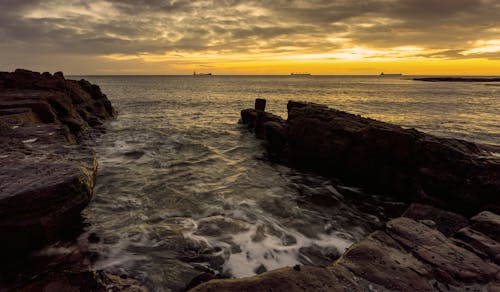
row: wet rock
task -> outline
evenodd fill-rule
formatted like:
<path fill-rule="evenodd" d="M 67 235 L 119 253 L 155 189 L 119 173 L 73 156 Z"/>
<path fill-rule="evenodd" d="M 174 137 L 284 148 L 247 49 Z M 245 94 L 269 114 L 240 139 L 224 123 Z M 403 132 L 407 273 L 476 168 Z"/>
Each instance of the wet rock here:
<path fill-rule="evenodd" d="M 312 246 L 302 247 L 299 250 L 299 259 L 301 263 L 306 264 L 312 265 L 327 266 L 331 264 L 332 262 L 340 257 L 340 252 L 336 248 L 332 247 L 321 247 L 317 245 L 310 245 Z"/>
<path fill-rule="evenodd" d="M 287 106 L 289 118 L 285 121 L 269 113 L 248 109 L 242 111 L 242 122 L 255 131 L 256 136 L 267 140 L 270 152 L 276 157 L 294 166 L 315 171 L 331 177 L 339 178 L 348 183 L 361 186 L 372 192 L 390 194 L 409 202 L 416 201 L 469 216 L 482 210 L 500 211 L 498 196 L 500 192 L 500 161 L 487 153 L 475 144 L 461 140 L 440 138 L 413 129 L 409 129 L 347 113 L 316 104 L 290 101 Z"/>
<path fill-rule="evenodd" d="M 216 236 L 228 235 L 228 236 L 248 230 L 248 228 L 244 222 L 225 217 L 219 215 L 205 218 L 198 221 L 198 227 L 195 233 L 196 235 L 209 236 L 218 237 Z"/>
<path fill-rule="evenodd" d="M 386 232 L 402 246 L 413 254 L 417 258 L 430 264 L 434 271 L 434 275 L 442 282 L 457 286 L 461 283 L 485 283 L 495 279 L 495 275 L 499 272 L 498 266 L 488 263 L 472 252 L 457 245 L 439 232 L 415 221 L 408 218 L 401 217 L 393 220 L 388 223 Z"/>
<path fill-rule="evenodd" d="M 257 98 L 255 101 L 255 110 L 262 111 L 264 111 L 266 106 L 266 101 L 265 99 Z"/>
<path fill-rule="evenodd" d="M 241 122 L 247 125 L 248 128 L 254 132 L 257 138 L 262 139 L 266 139 L 266 127 L 275 129 L 279 132 L 278 128 L 286 122 L 280 117 L 263 111 L 251 109 L 246 109 L 241 111 Z"/>
<path fill-rule="evenodd" d="M 353 246 L 346 252 L 338 262 L 338 265 L 344 267 L 357 276 L 362 278 L 372 283 L 375 283 L 389 290 L 400 291 L 432 291 L 431 287 L 428 281 L 432 269 L 421 262 L 410 253 L 400 246 L 397 242 L 384 232 L 377 231 L 364 240 Z"/>
<path fill-rule="evenodd" d="M 197 286 L 201 284 L 217 278 L 217 276 L 211 273 L 203 272 L 205 273 L 202 273 L 191 280 L 186 287 L 186 291 L 192 289 Z"/>
<path fill-rule="evenodd" d="M 92 195 L 95 177 L 97 169 L 97 163 L 94 158 L 93 163 L 89 165 L 81 165 L 65 162 L 54 163 L 50 161 L 40 161 L 35 164 L 23 161 L 9 160 L 0 167 L 0 182 L 2 189 L 0 196 L 0 229 L 3 239 L 1 245 L 3 250 L 11 253 L 15 251 L 27 251 L 36 247 L 42 242 L 47 242 L 57 238 L 57 233 L 71 222 L 88 203 Z"/>
<path fill-rule="evenodd" d="M 484 211 L 471 218 L 471 227 L 476 230 L 481 232 L 490 237 L 496 241 L 500 241 L 500 216 L 488 211 Z"/>
<path fill-rule="evenodd" d="M 127 277 L 118 276 L 100 271 L 84 271 L 74 272 L 68 271 L 63 273 L 51 273 L 35 280 L 21 288 L 17 289 L 19 291 L 104 291 L 127 291 L 144 292 L 149 290 L 147 288 L 135 280 Z"/>
<path fill-rule="evenodd" d="M 284 268 L 264 273 L 253 277 L 227 280 L 219 279 L 209 281 L 196 287 L 189 291 L 249 291 L 338 291 L 361 291 L 361 286 L 345 276 L 350 272 L 339 269 L 335 271 L 326 268 L 309 266 L 301 266 L 301 268 L 296 270 L 292 268 Z"/>
<path fill-rule="evenodd" d="M 0 233 L 3 239 L 0 243 L 0 253 L 3 257 L 14 258 L 42 245 L 59 239 L 79 218 L 80 211 L 86 206 L 92 197 L 97 167 L 97 163 L 93 151 L 84 145 L 93 129 L 89 123 L 91 115 L 98 115 L 104 118 L 111 118 L 114 114 L 112 107 L 102 109 L 95 106 L 96 100 L 105 105 L 110 103 L 106 96 L 100 92 L 99 88 L 91 86 L 91 92 L 79 84 L 89 83 L 67 80 L 61 72 L 52 75 L 48 73 L 41 74 L 19 69 L 12 73 L 0 72 L 0 124 L 5 125 L 0 132 L 0 154 L 2 161 L 0 168 Z"/>
<path fill-rule="evenodd" d="M 457 244 L 465 248 L 470 250 L 476 254 L 483 258 L 490 258 L 498 265 L 500 265 L 500 245 L 497 241 L 470 227 L 467 227 L 460 230 L 455 234 L 454 233 L 454 238 L 458 240 Z"/>
<path fill-rule="evenodd" d="M 352 245 L 344 255 L 328 267 L 315 267 L 304 265 L 300 269 L 286 268 L 268 272 L 250 278 L 223 280 L 212 280 L 197 287 L 192 291 L 345 291 L 442 291 L 447 290 L 466 291 L 495 291 L 500 282 L 499 274 L 500 268 L 495 262 L 495 258 L 498 253 L 496 248 L 500 243 L 477 232 L 472 235 L 473 224 L 458 232 L 459 237 L 471 244 L 472 249 L 463 248 L 463 242 L 454 237 L 447 237 L 437 230 L 409 218 L 401 217 L 388 222 L 383 230 L 376 231 L 361 241 Z M 496 221 L 495 214 L 482 214 L 477 220 L 490 223 Z M 477 251 L 483 256 L 478 256 Z"/>
<path fill-rule="evenodd" d="M 453 212 L 447 211 L 432 206 L 416 203 L 412 203 L 408 208 L 402 216 L 405 217 L 411 218 L 418 221 L 421 220 L 432 220 L 438 230 L 446 236 L 450 236 L 460 229 L 468 225 L 470 220 L 459 214 Z"/>

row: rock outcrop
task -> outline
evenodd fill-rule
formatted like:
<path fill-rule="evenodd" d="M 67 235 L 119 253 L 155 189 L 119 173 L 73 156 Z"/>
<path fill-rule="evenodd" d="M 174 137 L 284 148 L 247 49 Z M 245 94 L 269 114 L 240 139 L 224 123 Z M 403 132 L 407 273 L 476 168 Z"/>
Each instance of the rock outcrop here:
<path fill-rule="evenodd" d="M 98 163 L 92 150 L 84 145 L 94 130 L 103 130 L 103 121 L 114 116 L 114 111 L 110 102 L 97 86 L 83 80 L 77 81 L 65 79 L 62 73 L 38 73 L 19 69 L 12 73 L 0 72 L 0 158 L 2 162 L 0 166 L 0 233 L 2 237 L 0 244 L 0 253 L 2 259 L 24 255 L 31 250 L 56 239 L 74 219 L 79 217 L 80 212 L 88 203 L 92 195 Z"/>
<path fill-rule="evenodd" d="M 326 267 L 302 266 L 280 269 L 249 278 L 224 280 L 218 279 L 207 282 L 196 287 L 191 291 L 466 291 L 498 291 L 500 285 L 499 246 L 500 216 L 489 212 L 483 212 L 471 218 L 469 224 L 455 232 L 453 236 L 448 237 L 435 228 L 432 220 L 419 221 L 408 217 L 402 217 L 389 221 L 384 228 L 371 234 L 366 238 L 350 247 L 343 256 L 331 265 Z"/>
<path fill-rule="evenodd" d="M 483 210 L 500 211 L 500 161 L 487 153 L 476 144 L 456 139 L 445 139 L 426 134 L 414 129 L 409 129 L 347 113 L 316 104 L 289 101 L 288 106 L 288 119 L 285 121 L 279 117 L 260 110 L 246 109 L 241 112 L 241 121 L 255 131 L 256 137 L 266 139 L 271 155 L 293 166 L 317 171 L 327 176 L 339 178 L 348 183 L 361 186 L 372 192 L 392 195 L 409 202 L 418 201 L 458 212 L 468 216 Z"/>
<path fill-rule="evenodd" d="M 384 228 L 374 232 L 361 241 L 352 245 L 340 258 L 327 267 L 301 266 L 285 268 L 242 279 L 214 279 L 195 287 L 192 291 L 472 291 L 500 291 L 500 216 L 490 211 L 483 211 L 469 219 L 465 216 L 483 209 L 499 212 L 500 170 L 498 160 L 488 155 L 475 144 L 460 140 L 439 138 L 412 129 L 408 129 L 331 109 L 321 105 L 291 101 L 288 105 L 288 117 L 286 121 L 260 109 L 246 109 L 241 112 L 241 121 L 256 133 L 256 137 L 264 139 L 273 157 L 291 165 L 309 169 L 340 178 L 374 191 L 397 196 L 412 203 L 402 216 L 387 222 Z"/>

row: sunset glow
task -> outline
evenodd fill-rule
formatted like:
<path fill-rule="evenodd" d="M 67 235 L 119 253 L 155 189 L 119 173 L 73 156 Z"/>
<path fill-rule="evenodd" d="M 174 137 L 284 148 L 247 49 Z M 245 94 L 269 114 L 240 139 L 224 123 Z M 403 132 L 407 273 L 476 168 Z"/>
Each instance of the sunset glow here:
<path fill-rule="evenodd" d="M 500 2 L 493 0 L 472 0 L 416 1 L 412 0 L 332 1 L 159 1 L 53 1 L 2 1 L 0 35 L 10 41 L 0 43 L 1 70 L 11 70 L 22 65 L 43 71 L 61 68 L 71 74 L 190 74 L 193 70 L 210 71 L 216 74 L 287 74 L 296 71 L 318 74 L 379 74 L 382 70 L 407 74 L 457 74 L 498 75 L 500 66 Z"/>

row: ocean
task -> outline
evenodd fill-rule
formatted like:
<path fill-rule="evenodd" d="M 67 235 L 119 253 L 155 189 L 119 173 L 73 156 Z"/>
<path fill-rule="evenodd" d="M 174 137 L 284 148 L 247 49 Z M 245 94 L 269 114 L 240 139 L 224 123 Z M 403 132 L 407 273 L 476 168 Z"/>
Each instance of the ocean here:
<path fill-rule="evenodd" d="M 500 147 L 500 83 L 478 83 L 418 82 L 406 77 L 396 78 L 368 76 L 73 76 L 70 79 L 84 78 L 100 86 L 120 114 L 108 124 L 106 133 L 100 136 L 94 146 L 99 162 L 99 171 L 93 201 L 83 212 L 86 228 L 80 239 L 93 238 L 89 248 L 96 256 L 92 264 L 95 269 L 102 269 L 135 277 L 154 290 L 181 290 L 199 271 L 212 271 L 228 277 L 245 277 L 281 267 L 299 264 L 326 265 L 344 252 L 347 247 L 381 226 L 390 218 L 400 215 L 405 205 L 386 196 L 367 193 L 357 186 L 292 169 L 270 161 L 260 141 L 238 122 L 240 110 L 253 107 L 255 98 L 267 98 L 267 110 L 286 118 L 286 103 L 290 100 L 311 101 L 356 114 L 417 129 L 443 137 L 452 137 Z"/>

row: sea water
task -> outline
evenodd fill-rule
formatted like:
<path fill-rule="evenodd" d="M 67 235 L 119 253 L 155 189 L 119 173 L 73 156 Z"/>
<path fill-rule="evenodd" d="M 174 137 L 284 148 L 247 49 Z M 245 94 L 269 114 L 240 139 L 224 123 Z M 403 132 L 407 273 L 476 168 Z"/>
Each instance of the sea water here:
<path fill-rule="evenodd" d="M 253 107 L 255 98 L 267 98 L 267 110 L 286 118 L 286 104 L 288 100 L 310 101 L 364 116 L 417 129 L 440 136 L 458 138 L 491 145 L 500 146 L 500 88 L 498 83 L 431 83 L 414 81 L 409 78 L 384 78 L 371 76 L 89 76 L 82 77 L 99 85 L 118 111 L 118 117 L 107 125 L 107 132 L 98 138 L 95 148 L 99 162 L 99 172 L 93 200 L 83 213 L 87 226 L 80 238 L 95 237 L 89 248 L 98 255 L 92 264 L 93 268 L 131 275 L 155 290 L 180 290 L 201 271 L 209 271 L 229 277 L 245 277 L 281 267 L 299 264 L 326 265 L 343 253 L 348 246 L 384 224 L 390 217 L 399 216 L 405 205 L 381 194 L 377 196 L 365 192 L 356 185 L 348 185 L 310 173 L 304 173 L 270 161 L 261 143 L 243 126 L 238 123 L 240 109 Z"/>

